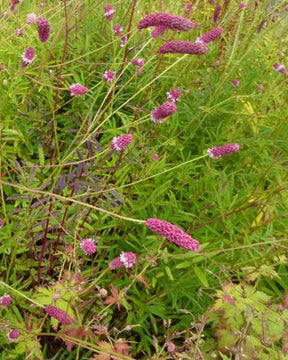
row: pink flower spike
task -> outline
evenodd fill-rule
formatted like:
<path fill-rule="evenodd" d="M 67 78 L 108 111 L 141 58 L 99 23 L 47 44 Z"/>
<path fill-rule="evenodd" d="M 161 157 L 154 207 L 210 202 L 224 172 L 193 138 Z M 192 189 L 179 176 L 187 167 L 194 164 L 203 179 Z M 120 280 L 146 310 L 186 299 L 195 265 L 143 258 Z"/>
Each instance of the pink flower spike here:
<path fill-rule="evenodd" d="M 32 14 L 28 14 L 27 17 L 27 24 L 31 25 L 35 23 L 37 17 L 35 13 L 30 13 Z"/>
<path fill-rule="evenodd" d="M 21 66 L 24 67 L 31 63 L 35 60 L 36 55 L 35 53 L 35 49 L 32 47 L 30 47 L 26 49 L 22 55 L 22 59 Z"/>
<path fill-rule="evenodd" d="M 141 75 L 142 73 L 142 68 L 138 68 L 137 71 L 137 75 Z"/>
<path fill-rule="evenodd" d="M 19 331 L 15 329 L 14 330 L 10 330 L 7 334 L 7 339 L 8 337 L 9 342 L 13 342 L 17 340 L 19 337 Z"/>
<path fill-rule="evenodd" d="M 213 41 L 219 37 L 221 37 L 222 33 L 223 33 L 223 29 L 219 27 L 217 27 L 206 33 L 197 39 L 199 41 L 201 41 L 207 44 Z"/>
<path fill-rule="evenodd" d="M 175 88 L 177 89 L 173 89 L 166 93 L 167 97 L 168 100 L 170 101 L 177 102 L 175 101 L 180 101 L 181 91 L 179 88 Z"/>
<path fill-rule="evenodd" d="M 152 157 L 154 161 L 157 161 L 159 159 L 159 155 L 157 154 L 153 154 Z"/>
<path fill-rule="evenodd" d="M 218 23 L 220 13 L 222 8 L 221 5 L 217 5 L 214 12 L 213 19 L 213 23 L 216 24 Z"/>
<path fill-rule="evenodd" d="M 154 37 L 155 38 L 160 36 L 165 33 L 166 30 L 169 29 L 168 27 L 164 26 L 157 26 L 157 28 L 156 26 L 152 32 L 152 37 Z"/>
<path fill-rule="evenodd" d="M 116 24 L 113 28 L 114 34 L 118 36 L 121 36 L 123 32 L 123 29 L 120 24 Z"/>
<path fill-rule="evenodd" d="M 127 36 L 123 36 L 120 38 L 121 42 L 120 47 L 124 47 L 127 43 L 128 41 L 128 37 Z"/>
<path fill-rule="evenodd" d="M 245 3 L 244 2 L 240 2 L 238 6 L 239 6 L 239 9 L 244 9 L 245 7 Z"/>
<path fill-rule="evenodd" d="M 116 11 L 113 7 L 114 6 L 108 5 L 106 5 L 105 8 L 105 12 L 104 14 L 107 20 L 112 20 L 114 17 L 114 15 Z"/>
<path fill-rule="evenodd" d="M 45 312 L 50 316 L 56 319 L 61 323 L 65 325 L 69 325 L 72 324 L 73 320 L 66 312 L 54 306 L 45 306 Z"/>
<path fill-rule="evenodd" d="M 113 81 L 115 75 L 114 71 L 108 70 L 106 71 L 105 72 L 102 77 L 102 81 L 106 82 L 110 82 Z"/>
<path fill-rule="evenodd" d="M 2 219 L 0 217 L 0 230 L 2 228 L 4 223 Z M 1 65 L 0 64 L 0 74 L 2 71 Z"/>
<path fill-rule="evenodd" d="M 175 30 L 186 31 L 190 30 L 192 27 L 192 23 L 189 19 L 178 16 L 172 14 L 162 13 L 158 13 L 154 14 L 150 14 L 141 19 L 138 25 L 138 29 L 142 29 L 153 26 L 157 27 L 161 26 L 165 26 L 167 28 Z"/>
<path fill-rule="evenodd" d="M 15 33 L 18 37 L 19 36 L 23 35 L 23 31 L 19 28 L 17 29 L 16 29 Z"/>
<path fill-rule="evenodd" d="M 264 91 L 264 86 L 263 85 L 259 85 L 258 88 L 258 90 L 263 91 Z"/>
<path fill-rule="evenodd" d="M 85 95 L 88 91 L 88 89 L 84 86 L 80 84 L 76 83 L 78 84 L 72 84 L 69 89 L 71 96 L 80 96 Z"/>
<path fill-rule="evenodd" d="M 206 54 L 208 50 L 206 44 L 200 41 L 199 42 L 179 41 L 169 41 L 164 44 L 159 48 L 158 53 L 164 54 L 169 53 L 173 53 L 192 54 L 199 55 Z"/>
<path fill-rule="evenodd" d="M 217 67 L 221 65 L 221 62 L 219 61 L 215 61 L 212 65 L 213 67 Z"/>
<path fill-rule="evenodd" d="M 216 146 L 212 148 L 207 150 L 208 155 L 213 159 L 216 159 L 221 158 L 221 157 L 231 153 L 238 152 L 240 149 L 240 145 L 236 143 L 230 143 L 232 144 L 227 144 L 220 146 Z"/>
<path fill-rule="evenodd" d="M 232 80 L 232 84 L 234 87 L 238 87 L 240 82 L 239 81 L 237 78 L 235 78 Z"/>
<path fill-rule="evenodd" d="M 95 253 L 96 252 L 96 248 L 95 241 L 94 239 L 83 239 L 80 244 L 80 248 L 83 250 L 86 255 L 91 255 Z"/>
<path fill-rule="evenodd" d="M 132 268 L 134 264 L 137 259 L 135 254 L 132 252 L 122 252 L 119 257 L 117 257 L 112 261 L 109 263 L 109 267 L 112 271 L 113 270 L 123 267 L 128 268 Z"/>
<path fill-rule="evenodd" d="M 278 63 L 274 63 L 273 67 L 275 71 L 281 72 L 282 74 L 286 74 L 287 71 L 286 70 L 285 66 Z"/>
<path fill-rule="evenodd" d="M 162 123 L 162 120 L 172 115 L 176 112 L 177 108 L 176 104 L 174 102 L 170 101 L 169 101 L 156 108 L 152 113 L 151 116 L 151 120 L 156 123 Z"/>
<path fill-rule="evenodd" d="M 43 17 L 40 17 L 37 21 L 37 23 L 38 35 L 41 42 L 43 43 L 47 41 L 50 35 L 50 27 L 49 23 L 47 19 Z"/>
<path fill-rule="evenodd" d="M 0 304 L 6 307 L 9 307 L 7 306 L 11 305 L 11 296 L 7 294 L 6 294 L 1 297 L 0 298 Z"/>
<path fill-rule="evenodd" d="M 117 137 L 114 137 L 109 146 L 110 146 L 111 149 L 118 151 L 124 150 L 132 141 L 133 137 L 132 138 L 132 134 L 128 133 Z"/>
<path fill-rule="evenodd" d="M 141 58 L 142 59 L 138 58 L 132 58 L 131 61 L 132 64 L 136 66 L 140 67 L 144 66 L 144 60 Z"/>
<path fill-rule="evenodd" d="M 190 251 L 198 251 L 200 246 L 199 242 L 194 239 L 180 228 L 168 222 L 164 221 L 155 218 L 151 218 L 145 221 L 146 226 L 151 230 L 156 233 L 165 237 L 170 241 L 183 248 Z"/>
<path fill-rule="evenodd" d="M 192 22 L 192 27 L 194 28 L 198 28 L 200 26 L 199 22 Z"/>

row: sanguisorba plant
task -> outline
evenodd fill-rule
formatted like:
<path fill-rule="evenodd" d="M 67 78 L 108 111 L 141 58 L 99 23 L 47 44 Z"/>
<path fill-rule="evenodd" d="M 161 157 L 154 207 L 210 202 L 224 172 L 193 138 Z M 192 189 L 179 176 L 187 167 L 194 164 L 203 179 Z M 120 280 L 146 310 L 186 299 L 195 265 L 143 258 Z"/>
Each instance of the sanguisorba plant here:
<path fill-rule="evenodd" d="M 42 359 L 68 357 L 78 359 L 210 359 L 222 356 L 243 358 L 254 355 L 253 345 L 264 359 L 277 351 L 285 356 L 287 352 L 287 303 L 277 310 L 275 304 L 282 304 L 287 281 L 285 236 L 287 229 L 286 169 L 287 95 L 282 91 L 287 85 L 287 9 L 282 2 L 258 1 L 150 1 L 131 0 L 115 1 L 69 0 L 44 2 L 12 0 L 0 4 L 0 113 L 1 159 L 0 195 L 2 206 L 0 213 L 1 265 L 0 294 L 0 348 L 5 359 Z M 272 313 L 266 320 L 274 322 L 280 312 L 279 332 L 274 328 L 257 343 L 256 336 L 270 329 L 265 322 L 265 308 Z M 251 300 L 242 300 L 246 293 L 251 294 Z"/>

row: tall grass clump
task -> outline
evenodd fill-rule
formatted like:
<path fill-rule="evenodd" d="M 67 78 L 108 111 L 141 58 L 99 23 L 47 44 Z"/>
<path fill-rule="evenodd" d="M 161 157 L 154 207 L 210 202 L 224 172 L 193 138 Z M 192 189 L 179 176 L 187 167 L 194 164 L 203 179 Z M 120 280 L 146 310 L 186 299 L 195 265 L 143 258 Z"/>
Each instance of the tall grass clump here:
<path fill-rule="evenodd" d="M 288 355 L 287 186 L 287 107 L 288 5 L 282 1 L 229 1 L 121 0 L 108 2 L 87 0 L 38 1 L 3 0 L 0 5 L 0 197 L 2 206 L 0 210 L 0 359 L 16 360 L 29 359 L 164 359 L 286 359 Z"/>

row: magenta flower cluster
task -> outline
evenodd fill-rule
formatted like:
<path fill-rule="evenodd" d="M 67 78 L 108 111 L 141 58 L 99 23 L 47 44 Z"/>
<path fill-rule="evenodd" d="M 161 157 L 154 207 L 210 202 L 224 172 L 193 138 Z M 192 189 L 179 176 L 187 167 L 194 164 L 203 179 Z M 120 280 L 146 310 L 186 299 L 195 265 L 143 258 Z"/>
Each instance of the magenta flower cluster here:
<path fill-rule="evenodd" d="M 146 226 L 151 230 L 156 233 L 165 237 L 170 241 L 183 248 L 190 251 L 198 251 L 200 245 L 198 241 L 194 239 L 188 234 L 184 231 L 178 227 L 168 222 L 164 221 L 155 218 L 151 218 L 145 221 Z"/>
<path fill-rule="evenodd" d="M 50 305 L 49 306 L 45 306 L 45 312 L 50 316 L 58 320 L 61 324 L 68 325 L 72 324 L 73 320 L 68 314 L 68 313 L 54 306 Z"/>
<path fill-rule="evenodd" d="M 114 137 L 110 144 L 110 148 L 114 150 L 119 151 L 124 150 L 132 141 L 132 134 L 128 133 L 117 137 Z"/>
<path fill-rule="evenodd" d="M 94 239 L 85 239 L 80 242 L 80 247 L 84 252 L 87 255 L 91 255 L 95 253 L 96 252 L 96 248 L 95 241 Z"/>
<path fill-rule="evenodd" d="M 131 252 L 122 252 L 121 254 L 112 261 L 110 262 L 109 267 L 112 271 L 113 270 L 123 267 L 128 268 L 132 268 L 137 259 L 135 253 Z"/>
<path fill-rule="evenodd" d="M 4 306 L 5 307 L 9 307 L 7 306 L 11 305 L 12 300 L 10 295 L 6 294 L 0 297 L 0 305 Z"/>
<path fill-rule="evenodd" d="M 104 9 L 105 9 L 105 13 L 104 14 L 107 20 L 112 20 L 114 17 L 114 15 L 116 11 L 113 7 L 114 6 L 108 5 L 106 5 Z"/>
<path fill-rule="evenodd" d="M 162 123 L 163 120 L 168 117 L 172 115 L 176 112 L 177 108 L 176 104 L 172 101 L 168 101 L 160 106 L 155 108 L 156 109 L 152 112 L 151 117 L 152 122 L 158 123 Z"/>
<path fill-rule="evenodd" d="M 85 95 L 88 91 L 88 89 L 84 86 L 80 84 L 72 84 L 69 89 L 71 96 L 80 96 Z"/>
<path fill-rule="evenodd" d="M 207 150 L 208 155 L 212 158 L 215 159 L 216 159 L 231 153 L 238 152 L 240 149 L 240 145 L 236 143 L 230 143 L 232 144 L 227 144 L 220 146 L 216 146 L 212 148 Z"/>
<path fill-rule="evenodd" d="M 39 38 L 42 43 L 43 41 L 43 43 L 47 41 L 50 35 L 50 27 L 49 23 L 47 19 L 43 17 L 40 17 L 37 21 L 37 25 Z"/>
<path fill-rule="evenodd" d="M 19 338 L 19 334 L 20 335 L 18 330 L 14 329 L 12 330 L 11 330 L 7 333 L 7 337 L 9 341 L 10 342 L 14 342 Z"/>
<path fill-rule="evenodd" d="M 286 67 L 283 65 L 279 63 L 275 63 L 274 62 L 273 67 L 274 70 L 283 74 L 286 74 L 287 72 Z"/>
<path fill-rule="evenodd" d="M 35 49 L 33 47 L 29 47 L 23 52 L 22 57 L 21 67 L 25 67 L 29 64 L 30 64 L 34 61 L 36 56 Z"/>
<path fill-rule="evenodd" d="M 138 29 L 143 29 L 149 27 L 163 27 L 175 30 L 186 31 L 190 30 L 192 27 L 192 22 L 188 19 L 178 16 L 172 14 L 162 13 L 157 13 L 155 14 L 150 14 L 141 19 L 138 25 Z"/>

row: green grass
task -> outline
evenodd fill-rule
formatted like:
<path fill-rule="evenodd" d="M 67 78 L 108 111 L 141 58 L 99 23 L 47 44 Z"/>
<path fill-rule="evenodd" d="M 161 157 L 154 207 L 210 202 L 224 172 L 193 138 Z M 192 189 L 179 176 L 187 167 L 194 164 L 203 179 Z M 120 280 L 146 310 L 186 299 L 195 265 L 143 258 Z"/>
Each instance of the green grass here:
<path fill-rule="evenodd" d="M 12 297 L 12 305 L 7 309 L 0 309 L 1 359 L 90 359 L 100 359 L 99 350 L 109 355 L 122 338 L 132 347 L 117 358 L 158 359 L 242 359 L 286 359 L 287 335 L 284 324 L 287 319 L 287 305 L 284 300 L 287 289 L 287 152 L 287 75 L 273 71 L 273 64 L 278 62 L 287 66 L 287 14 L 282 3 L 246 1 L 246 9 L 239 10 L 237 2 L 230 1 L 218 24 L 212 24 L 214 6 L 208 1 L 196 1 L 189 17 L 201 25 L 188 32 L 176 33 L 169 31 L 159 38 L 152 40 L 150 30 L 137 30 L 139 19 L 151 12 L 169 12 L 183 16 L 184 8 L 180 1 L 138 1 L 132 18 L 127 61 L 122 67 L 125 50 L 111 28 L 119 22 L 127 33 L 133 2 L 127 0 L 111 2 L 117 11 L 113 23 L 105 20 L 103 1 L 75 0 L 64 2 L 49 0 L 42 9 L 36 1 L 21 3 L 13 16 L 0 18 L 0 63 L 3 67 L 0 77 L 0 195 L 2 206 L 0 217 L 4 222 L 0 235 L 0 296 L 8 292 Z M 224 27 L 223 36 L 209 44 L 209 52 L 202 56 L 171 54 L 160 56 L 156 50 L 170 38 L 192 41 L 215 26 Z M 189 252 L 154 234 L 140 221 L 153 217 L 168 221 L 186 231 L 201 244 L 199 252 Z M 166 92 L 178 86 L 183 91 L 177 112 L 160 125 L 150 122 L 151 111 L 166 101 Z M 51 36 L 46 44 L 39 43 L 36 26 L 26 25 L 26 15 L 33 12 L 47 18 L 51 25 Z M 122 251 L 135 252 L 138 260 L 133 269 L 110 271 L 107 265 Z M 43 306 L 52 304 L 66 311 L 75 319 L 71 328 L 61 326 L 53 319 L 44 315 Z M 241 150 L 217 160 L 205 156 L 207 149 L 224 143 L 240 143 Z M 133 143 L 121 154 L 108 152 L 112 138 L 128 132 L 133 133 Z M 111 297 L 111 284 L 119 290 L 120 311 L 115 304 L 105 304 L 98 291 L 105 287 Z M 79 247 L 80 239 L 93 238 L 97 240 L 97 253 L 86 257 Z M 20 67 L 22 53 L 28 46 L 34 46 L 37 56 L 34 62 L 25 68 Z M 81 83 L 90 90 L 84 97 L 71 97 L 68 89 L 72 83 Z M 136 75 L 136 67 L 128 61 L 133 57 L 142 57 L 145 62 L 142 75 Z M 111 85 L 101 81 L 104 70 L 116 71 L 116 80 Z M 19 329 L 20 340 L 10 344 L 5 335 L 11 329 Z M 68 335 L 74 344 L 72 352 L 67 351 L 64 341 Z M 58 243 L 52 270 L 49 276 L 50 256 Z M 47 242 L 39 272 L 39 260 L 45 236 Z M 95 334 L 95 326 L 107 326 L 107 332 Z M 168 353 L 168 342 L 176 343 L 176 353 Z M 10 8 L 7 0 L 0 7 L 0 14 Z M 14 36 L 15 29 L 22 27 L 24 36 Z M 246 291 L 251 292 L 251 302 L 244 302 Z M 231 83 L 237 77 L 241 83 L 235 88 Z M 237 305 L 227 302 L 225 296 L 231 296 Z M 256 31 L 264 18 L 265 24 L 261 32 Z M 65 47 L 65 26 L 69 29 Z M 159 160 L 153 160 L 153 154 L 159 154 Z M 227 333 L 219 337 L 219 329 Z M 220 66 L 212 66 L 220 60 Z M 81 274 L 81 280 L 74 275 Z"/>

